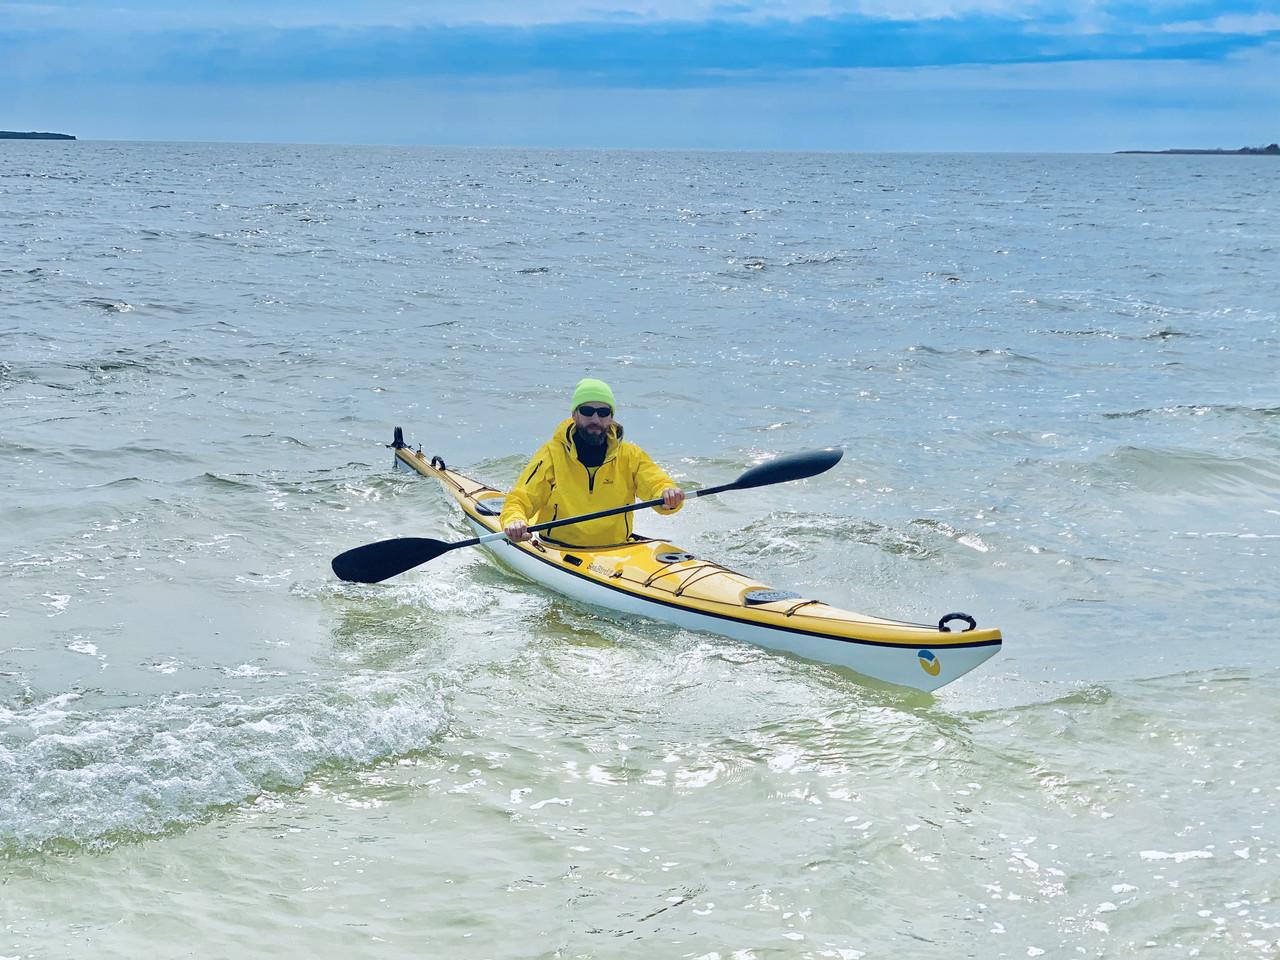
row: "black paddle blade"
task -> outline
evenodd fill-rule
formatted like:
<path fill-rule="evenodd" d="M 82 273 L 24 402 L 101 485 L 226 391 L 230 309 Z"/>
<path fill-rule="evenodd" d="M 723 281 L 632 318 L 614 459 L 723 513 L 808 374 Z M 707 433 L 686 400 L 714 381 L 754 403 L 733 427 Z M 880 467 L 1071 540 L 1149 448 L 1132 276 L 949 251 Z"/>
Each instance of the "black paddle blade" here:
<path fill-rule="evenodd" d="M 368 544 L 348 550 L 333 559 L 331 565 L 335 574 L 344 581 L 363 583 L 378 583 L 428 561 L 451 549 L 455 546 L 437 539 L 406 537 L 386 540 Z"/>
<path fill-rule="evenodd" d="M 742 474 L 731 486 L 735 489 L 743 489 L 792 481 L 817 475 L 830 469 L 843 457 L 842 449 L 827 449 L 786 455 L 751 468 Z"/>

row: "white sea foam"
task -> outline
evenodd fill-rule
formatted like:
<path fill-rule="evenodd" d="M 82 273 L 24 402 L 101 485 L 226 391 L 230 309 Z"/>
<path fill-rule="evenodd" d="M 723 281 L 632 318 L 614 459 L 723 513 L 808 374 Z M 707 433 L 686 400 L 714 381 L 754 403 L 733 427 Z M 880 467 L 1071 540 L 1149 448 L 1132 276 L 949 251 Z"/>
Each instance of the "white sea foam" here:
<path fill-rule="evenodd" d="M 35 848 L 57 840 L 102 847 L 122 837 L 153 834 L 207 817 L 211 809 L 249 799 L 267 790 L 298 787 L 315 768 L 335 763 L 364 764 L 426 747 L 441 729 L 445 714 L 437 685 L 385 675 L 358 675 L 333 684 L 316 683 L 293 694 L 249 699 L 186 695 L 164 697 L 144 705 L 95 713 L 70 710 L 76 698 L 70 694 L 0 717 L 0 794 L 7 798 L 0 810 L 0 848 Z"/>
<path fill-rule="evenodd" d="M 1193 860 L 1214 859 L 1214 854 L 1206 850 L 1198 850 L 1178 852 L 1168 852 L 1153 850 L 1143 850 L 1139 855 L 1144 861 L 1163 861 L 1167 860 L 1179 863 Z"/>
<path fill-rule="evenodd" d="M 78 635 L 67 643 L 67 649 L 74 652 L 96 657 L 98 656 L 98 646 Z"/>

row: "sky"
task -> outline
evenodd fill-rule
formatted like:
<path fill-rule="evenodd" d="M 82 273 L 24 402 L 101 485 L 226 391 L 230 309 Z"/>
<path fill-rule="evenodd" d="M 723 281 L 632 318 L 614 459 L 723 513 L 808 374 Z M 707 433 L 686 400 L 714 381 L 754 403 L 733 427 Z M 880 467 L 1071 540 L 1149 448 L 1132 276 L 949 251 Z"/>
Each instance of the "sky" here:
<path fill-rule="evenodd" d="M 88 139 L 198 140 L 600 148 L 1071 152 L 1256 145 L 1280 141 L 1280 0 L 1034 0 L 363 0 L 188 0 L 0 2 L 0 129 L 60 131 Z"/>

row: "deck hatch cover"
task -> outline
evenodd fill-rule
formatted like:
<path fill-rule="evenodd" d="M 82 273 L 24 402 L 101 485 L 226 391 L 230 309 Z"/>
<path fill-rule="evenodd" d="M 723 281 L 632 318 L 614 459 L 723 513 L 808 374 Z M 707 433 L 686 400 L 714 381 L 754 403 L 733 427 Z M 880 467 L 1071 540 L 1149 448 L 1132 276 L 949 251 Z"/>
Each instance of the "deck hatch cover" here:
<path fill-rule="evenodd" d="M 666 564 L 690 561 L 695 559 L 694 555 L 690 553 L 677 551 L 669 551 L 655 554 L 655 558 L 658 562 Z"/>
<path fill-rule="evenodd" d="M 743 601 L 748 605 L 769 603 L 800 598 L 801 594 L 792 591 L 768 589 L 753 589 L 745 592 L 742 597 Z"/>

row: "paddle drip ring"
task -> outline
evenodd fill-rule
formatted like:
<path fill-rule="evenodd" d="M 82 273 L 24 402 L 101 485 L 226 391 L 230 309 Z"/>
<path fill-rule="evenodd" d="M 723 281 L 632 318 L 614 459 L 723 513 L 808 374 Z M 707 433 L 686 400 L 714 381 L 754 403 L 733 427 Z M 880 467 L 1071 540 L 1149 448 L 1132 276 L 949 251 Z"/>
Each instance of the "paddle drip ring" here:
<path fill-rule="evenodd" d="M 938 625 L 939 632 L 954 632 L 946 626 L 949 622 L 956 620 L 964 621 L 967 625 L 966 630 L 961 632 L 967 632 L 976 629 L 976 620 L 971 616 L 964 613 L 957 612 L 955 613 L 949 613 L 939 620 Z"/>

